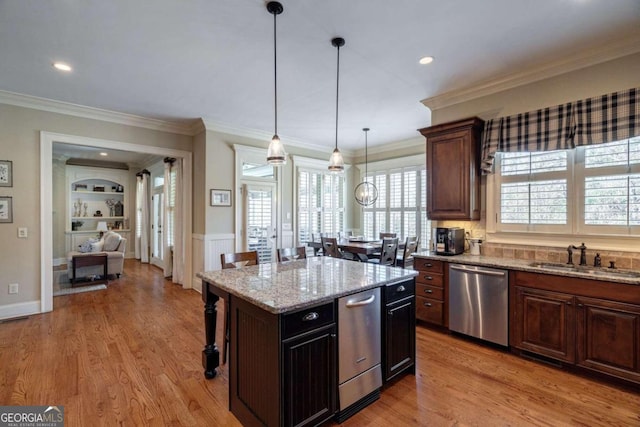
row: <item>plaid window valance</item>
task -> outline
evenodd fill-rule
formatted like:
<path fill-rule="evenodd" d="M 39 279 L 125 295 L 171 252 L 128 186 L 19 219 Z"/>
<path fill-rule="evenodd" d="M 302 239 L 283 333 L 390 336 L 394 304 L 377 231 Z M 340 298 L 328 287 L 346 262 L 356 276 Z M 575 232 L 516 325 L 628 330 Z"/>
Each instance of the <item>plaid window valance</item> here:
<path fill-rule="evenodd" d="M 481 167 L 484 173 L 491 173 L 496 152 L 541 151 L 549 151 L 574 148 L 578 146 L 598 144 L 620 140 L 640 135 L 640 87 L 586 99 L 511 116 L 487 120 L 482 138 L 482 156 Z"/>

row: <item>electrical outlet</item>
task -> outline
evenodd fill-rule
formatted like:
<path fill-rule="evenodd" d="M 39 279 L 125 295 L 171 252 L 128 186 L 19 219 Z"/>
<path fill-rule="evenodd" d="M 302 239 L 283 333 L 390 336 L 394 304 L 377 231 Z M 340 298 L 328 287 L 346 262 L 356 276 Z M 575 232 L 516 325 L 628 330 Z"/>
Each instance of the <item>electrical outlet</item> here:
<path fill-rule="evenodd" d="M 19 292 L 19 284 L 17 283 L 11 283 L 13 284 L 9 284 L 8 290 L 9 288 L 9 294 L 18 294 Z"/>
<path fill-rule="evenodd" d="M 25 227 L 19 227 L 18 230 L 18 238 L 27 238 L 28 236 L 28 229 Z"/>

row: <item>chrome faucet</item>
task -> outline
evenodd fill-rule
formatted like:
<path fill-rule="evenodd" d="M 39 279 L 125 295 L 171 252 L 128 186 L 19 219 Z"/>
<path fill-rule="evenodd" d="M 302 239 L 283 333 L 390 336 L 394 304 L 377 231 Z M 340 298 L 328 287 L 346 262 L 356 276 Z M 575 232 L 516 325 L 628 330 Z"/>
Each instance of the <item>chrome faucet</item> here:
<path fill-rule="evenodd" d="M 580 261 L 579 265 L 581 266 L 585 266 L 587 265 L 586 254 L 586 249 L 587 249 L 584 243 L 585 242 L 583 242 L 580 247 L 577 248 L 580 249 L 581 252 L 580 257 Z"/>

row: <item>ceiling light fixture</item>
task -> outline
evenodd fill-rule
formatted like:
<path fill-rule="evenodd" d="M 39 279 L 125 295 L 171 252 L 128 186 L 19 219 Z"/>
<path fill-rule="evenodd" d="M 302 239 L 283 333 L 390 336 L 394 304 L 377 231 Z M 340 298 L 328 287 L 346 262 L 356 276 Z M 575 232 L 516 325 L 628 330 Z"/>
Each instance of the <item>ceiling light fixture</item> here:
<path fill-rule="evenodd" d="M 65 63 L 59 62 L 55 62 L 54 64 L 53 62 L 53 67 L 59 70 L 68 72 L 72 70 L 72 67 Z"/>
<path fill-rule="evenodd" d="M 331 40 L 332 45 L 337 48 L 337 67 L 336 90 L 336 117 L 335 140 L 335 149 L 334 149 L 330 159 L 330 163 L 328 167 L 329 171 L 333 173 L 340 173 L 344 172 L 344 160 L 338 148 L 338 122 L 339 76 L 339 57 L 340 47 L 344 46 L 345 42 L 343 38 L 338 37 Z"/>
<path fill-rule="evenodd" d="M 420 64 L 424 65 L 432 63 L 434 61 L 434 57 L 430 56 L 426 56 L 422 58 L 419 61 Z"/>
<path fill-rule="evenodd" d="M 356 202 L 362 206 L 368 206 L 372 205 L 377 201 L 378 195 L 378 191 L 376 185 L 370 182 L 367 182 L 368 174 L 368 159 L 367 144 L 368 146 L 367 132 L 371 129 L 367 128 L 362 128 L 365 133 L 365 172 L 363 182 L 357 185 L 354 192 Z"/>
<path fill-rule="evenodd" d="M 106 156 L 104 157 L 108 156 L 108 153 L 106 152 L 100 152 L 99 155 L 102 156 Z"/>
<path fill-rule="evenodd" d="M 286 165 L 286 153 L 278 135 L 277 126 L 277 62 L 276 27 L 276 17 L 283 12 L 283 7 L 281 3 L 275 1 L 267 2 L 267 11 L 273 15 L 274 19 L 274 134 L 268 148 L 267 157 L 267 163 L 274 166 Z"/>

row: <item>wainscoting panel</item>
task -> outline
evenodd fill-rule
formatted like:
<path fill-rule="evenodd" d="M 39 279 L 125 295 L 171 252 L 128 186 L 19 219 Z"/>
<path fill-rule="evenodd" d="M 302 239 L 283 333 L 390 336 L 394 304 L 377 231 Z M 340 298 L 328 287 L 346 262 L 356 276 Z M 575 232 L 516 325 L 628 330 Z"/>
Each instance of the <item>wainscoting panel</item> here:
<path fill-rule="evenodd" d="M 235 252 L 235 234 L 209 234 L 205 235 L 199 234 L 193 234 L 193 264 L 193 289 L 201 290 L 201 280 L 195 275 L 199 272 L 217 270 L 221 270 L 220 254 L 231 252 Z"/>

